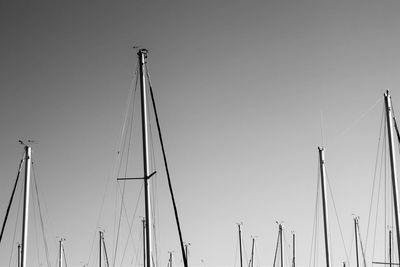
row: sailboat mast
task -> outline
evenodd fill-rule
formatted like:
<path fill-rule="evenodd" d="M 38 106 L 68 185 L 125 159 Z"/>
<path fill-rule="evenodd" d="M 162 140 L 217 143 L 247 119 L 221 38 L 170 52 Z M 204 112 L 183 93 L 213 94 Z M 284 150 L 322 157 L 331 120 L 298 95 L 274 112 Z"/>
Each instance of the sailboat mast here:
<path fill-rule="evenodd" d="M 293 244 L 293 254 L 292 263 L 292 267 L 295 267 L 295 260 L 296 256 L 295 249 L 295 234 L 294 232 L 292 236 Z"/>
<path fill-rule="evenodd" d="M 20 267 L 21 265 L 21 244 L 18 244 L 17 249 L 18 247 L 18 265 L 16 266 Z"/>
<path fill-rule="evenodd" d="M 284 267 L 284 255 L 283 238 L 283 229 L 282 224 L 279 224 L 279 232 L 280 246 L 281 256 L 280 254 L 281 258 L 281 267 Z"/>
<path fill-rule="evenodd" d="M 64 238 L 60 238 L 59 243 L 59 267 L 63 267 L 63 260 L 62 262 L 63 256 L 63 241 L 65 240 Z"/>
<path fill-rule="evenodd" d="M 101 263 L 102 251 L 102 231 L 99 231 L 99 267 L 101 267 Z"/>
<path fill-rule="evenodd" d="M 169 267 L 172 267 L 172 252 L 169 252 Z"/>
<path fill-rule="evenodd" d="M 384 95 L 385 101 L 386 111 L 387 127 L 390 158 L 391 175 L 392 181 L 393 197 L 396 228 L 397 247 L 398 251 L 398 259 L 400 259 L 400 236 L 399 213 L 398 192 L 397 177 L 396 168 L 395 151 L 393 141 L 393 124 L 392 117 L 393 119 L 391 103 L 391 98 L 388 90 Z"/>
<path fill-rule="evenodd" d="M 359 267 L 359 262 L 358 247 L 358 237 L 357 230 L 358 218 L 356 218 L 358 217 L 354 218 L 354 222 L 355 234 L 355 245 L 356 255 L 356 259 L 357 267 Z"/>
<path fill-rule="evenodd" d="M 389 267 L 393 266 L 392 265 L 392 232 L 393 231 L 389 230 Z"/>
<path fill-rule="evenodd" d="M 325 165 L 324 148 L 322 147 L 318 147 L 319 153 L 320 168 L 321 184 L 322 197 L 323 215 L 324 229 L 325 243 L 326 265 L 327 267 L 331 267 L 330 261 L 329 236 L 328 231 L 329 227 L 328 222 L 329 222 L 328 218 L 328 214 L 326 196 L 326 191 L 325 170 Z"/>
<path fill-rule="evenodd" d="M 251 263 L 250 267 L 253 267 L 254 265 L 254 251 L 255 243 L 255 239 L 253 236 L 252 240 L 252 244 L 251 259 Z"/>
<path fill-rule="evenodd" d="M 22 235 L 21 260 L 21 267 L 26 267 L 27 243 L 28 226 L 29 208 L 29 204 L 30 182 L 31 160 L 31 147 L 27 146 L 25 146 L 25 175 L 24 196 L 23 216 Z"/>
<path fill-rule="evenodd" d="M 146 225 L 145 218 L 142 218 L 142 229 L 143 235 L 142 233 L 143 239 L 142 241 L 143 245 L 143 266 L 145 267 L 146 265 Z"/>
<path fill-rule="evenodd" d="M 147 94 L 145 78 L 145 59 L 146 61 L 148 51 L 145 49 L 141 49 L 137 52 L 139 60 L 140 83 L 141 89 L 141 109 L 142 129 L 143 151 L 144 184 L 145 210 L 145 219 L 147 227 L 145 232 L 146 242 L 146 267 L 151 267 L 151 256 L 152 252 L 151 239 L 151 227 L 152 229 L 151 212 L 150 194 L 149 179 L 150 173 L 149 166 L 148 143 L 148 129 L 147 98 Z"/>
<path fill-rule="evenodd" d="M 239 223 L 238 222 L 238 226 L 239 240 L 239 244 L 240 260 L 240 267 L 243 267 L 243 263 L 242 250 L 242 242 L 241 229 L 241 225 L 243 224 Z"/>

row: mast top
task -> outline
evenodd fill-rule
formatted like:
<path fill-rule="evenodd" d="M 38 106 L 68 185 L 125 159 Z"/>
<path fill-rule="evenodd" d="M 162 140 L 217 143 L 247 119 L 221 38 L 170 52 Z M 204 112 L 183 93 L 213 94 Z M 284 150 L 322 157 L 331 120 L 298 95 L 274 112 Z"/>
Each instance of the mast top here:
<path fill-rule="evenodd" d="M 322 146 L 318 146 L 318 150 L 320 151 L 324 151 L 324 147 Z"/>
<path fill-rule="evenodd" d="M 143 54 L 144 56 L 148 56 L 147 55 L 149 51 L 147 49 L 143 48 L 138 48 L 138 50 L 137 55 L 140 56 Z"/>

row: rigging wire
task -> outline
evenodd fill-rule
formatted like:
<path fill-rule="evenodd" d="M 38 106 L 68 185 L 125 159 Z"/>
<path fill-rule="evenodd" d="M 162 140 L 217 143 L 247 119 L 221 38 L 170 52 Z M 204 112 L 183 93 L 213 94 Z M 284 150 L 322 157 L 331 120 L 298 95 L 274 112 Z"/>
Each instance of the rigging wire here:
<path fill-rule="evenodd" d="M 278 231 L 277 243 L 276 241 L 276 247 L 274 255 L 273 267 L 277 266 L 276 265 L 277 253 L 278 251 L 280 236 Z"/>
<path fill-rule="evenodd" d="M 120 212 L 119 216 L 117 232 L 116 237 L 115 249 L 113 265 L 115 267 L 115 263 L 118 247 L 119 238 L 119 234 L 120 230 L 122 213 L 124 205 L 124 198 L 126 186 L 126 180 L 124 180 L 123 183 L 123 189 L 121 193 L 121 199 Z M 133 129 L 133 115 L 132 115 L 130 128 L 129 132 L 128 145 L 126 156 L 127 160 L 129 158 L 130 150 L 131 137 Z M 124 177 L 126 177 L 127 176 L 128 164 L 126 164 L 125 169 Z M 118 188 L 120 191 L 120 187 L 118 184 Z"/>
<path fill-rule="evenodd" d="M 335 143 L 338 138 L 342 136 L 348 132 L 351 129 L 365 118 L 379 103 L 383 101 L 383 97 L 379 97 L 367 110 L 362 113 L 355 119 L 345 128 L 342 130 L 333 138 L 330 140 L 334 140 L 329 144 Z"/>
<path fill-rule="evenodd" d="M 372 258 L 374 258 L 375 252 L 376 242 L 377 224 L 379 213 L 379 209 L 378 209 L 380 201 L 380 196 L 382 180 L 383 175 L 382 174 L 384 168 L 381 166 L 384 166 L 384 161 L 385 157 L 384 157 L 386 150 L 385 151 L 386 146 L 384 144 L 386 140 L 386 135 L 383 136 L 383 141 L 381 149 L 381 161 L 379 173 L 378 188 L 377 194 L 376 213 L 375 218 L 374 237 L 373 242 L 374 246 L 373 247 Z M 384 128 L 384 135 L 386 131 L 386 128 Z"/>
<path fill-rule="evenodd" d="M 158 194 L 157 172 L 152 179 L 152 181 L 151 179 L 153 189 L 152 200 L 151 205 L 152 203 L 152 215 L 153 217 L 152 224 L 154 235 L 154 241 L 155 261 L 155 265 L 158 266 L 158 245 L 157 245 L 159 241 L 158 234 L 157 230 L 159 229 L 159 223 L 158 219 L 159 215 L 159 204 L 157 196 Z M 157 170 L 157 167 L 155 157 L 154 146 L 152 130 L 151 123 L 149 123 L 149 130 L 150 142 L 151 159 L 153 171 Z"/>
<path fill-rule="evenodd" d="M 154 241 L 155 261 L 155 265 L 158 266 L 159 257 L 158 256 L 159 251 L 158 247 L 159 241 L 160 243 L 158 228 L 159 230 L 159 211 L 158 190 L 158 184 L 157 173 L 155 173 L 155 174 L 152 178 L 152 188 L 153 186 L 152 203 L 153 223 Z M 151 123 L 149 123 L 150 140 L 152 155 L 152 161 L 154 165 L 153 167 L 153 171 L 157 170 L 157 167 L 155 157 L 153 139 L 151 127 Z"/>
<path fill-rule="evenodd" d="M 382 107 L 382 112 L 380 126 L 378 142 L 378 144 L 376 153 L 376 157 L 374 169 L 373 183 L 372 184 L 371 197 L 369 210 L 367 228 L 366 241 L 365 245 L 365 249 L 367 250 L 368 244 L 369 231 L 372 212 L 373 201 L 374 197 L 375 187 L 377 173 L 377 169 L 379 154 L 382 137 L 382 132 L 384 117 L 384 110 Z"/>
<path fill-rule="evenodd" d="M 137 249 L 136 254 L 136 259 L 135 266 L 139 266 L 139 254 L 143 251 L 140 249 L 141 248 Z M 139 239 L 143 239 L 143 231 L 141 231 L 140 234 Z M 135 258 L 135 256 L 134 254 L 131 261 L 131 265 L 132 264 Z M 143 246 L 143 250 L 145 249 Z"/>
<path fill-rule="evenodd" d="M 282 232 L 284 244 L 285 246 L 286 244 L 285 248 L 287 252 L 291 251 L 291 246 L 289 242 L 287 242 L 287 240 L 286 236 L 285 231 L 284 232 L 282 228 Z M 286 253 L 286 261 L 287 263 L 291 262 L 291 259 L 289 253 Z"/>
<path fill-rule="evenodd" d="M 54 262 L 54 266 L 57 266 L 58 260 L 59 256 L 58 258 L 59 252 L 58 251 L 60 250 L 57 249 L 57 253 L 56 253 Z M 55 243 L 57 244 L 57 238 L 58 237 L 54 238 Z M 54 246 L 56 247 L 59 245 Z"/>
<path fill-rule="evenodd" d="M 105 262 L 107 265 L 107 267 L 109 267 L 109 261 L 107 253 L 107 251 L 105 241 L 103 236 L 102 245 L 103 243 L 104 254 L 104 258 Z"/>
<path fill-rule="evenodd" d="M 354 242 L 355 240 L 355 235 L 350 235 L 352 236 L 350 245 L 349 254 L 350 255 L 352 255 L 353 244 L 356 242 Z M 348 262 L 349 264 L 350 266 L 350 262 Z M 351 259 L 351 256 L 350 257 Z"/>
<path fill-rule="evenodd" d="M 33 206 L 32 211 L 33 209 L 34 225 L 35 234 L 36 252 L 37 256 L 38 266 L 41 266 L 42 264 L 40 260 L 39 246 L 38 241 L 38 233 L 37 221 L 36 217 L 37 218 L 35 206 L 35 202 L 33 200 Z M 33 198 L 33 196 L 30 197 Z"/>
<path fill-rule="evenodd" d="M 392 117 L 394 122 L 394 126 L 396 133 L 398 141 L 399 145 L 400 143 L 400 134 L 397 124 L 395 116 L 395 111 L 393 105 L 392 108 Z M 400 151 L 400 146 L 399 149 Z"/>
<path fill-rule="evenodd" d="M 132 237 L 131 238 L 135 252 L 136 251 L 138 250 L 135 248 L 133 236 L 131 233 L 132 233 L 133 222 L 135 217 L 136 217 L 137 207 L 138 209 L 139 200 L 141 197 L 143 190 L 143 185 L 142 185 L 140 190 L 134 211 L 131 222 L 130 223 L 127 216 L 127 212 L 124 203 L 125 216 L 126 214 L 127 221 L 129 228 L 129 236 L 127 237 Z M 127 241 L 126 241 L 124 250 L 121 262 L 121 267 L 125 256 L 129 240 L 129 238 L 127 238 Z"/>
<path fill-rule="evenodd" d="M 136 75 L 135 87 L 134 89 L 132 103 L 132 109 L 130 121 L 130 125 L 128 133 L 130 135 L 127 137 L 125 133 L 124 135 L 124 139 L 121 143 L 125 146 L 125 142 L 128 141 L 127 147 L 126 158 L 126 163 L 124 177 L 128 176 L 127 175 L 128 165 L 128 159 L 129 159 L 132 136 L 134 120 L 134 107 L 138 81 L 138 74 L 139 64 L 137 64 L 137 68 L 135 73 Z M 116 256 L 117 256 L 118 245 L 120 226 L 122 214 L 122 208 L 124 205 L 123 199 L 124 199 L 126 180 L 124 180 L 123 185 L 123 191 L 121 195 L 121 206 L 119 218 L 118 227 L 116 235 L 115 248 L 113 260 L 113 267 L 115 267 Z M 118 168 L 118 174 L 120 171 L 122 166 L 122 162 L 120 162 L 120 164 Z M 120 189 L 119 183 L 116 188 Z M 129 113 L 129 107 L 128 109 L 127 113 L 128 111 Z M 124 126 L 124 131 L 125 129 L 125 124 Z M 129 139 L 127 141 L 126 138 L 127 138 Z M 121 154 L 121 158 L 122 160 L 122 156 Z M 129 116 L 125 117 L 128 118 Z"/>
<path fill-rule="evenodd" d="M 103 242 L 104 254 L 105 261 L 107 265 L 107 267 L 109 267 L 109 262 L 107 252 L 105 241 L 103 236 L 102 244 Z"/>
<path fill-rule="evenodd" d="M 152 217 L 153 215 L 152 226 L 154 235 L 153 236 L 154 240 L 153 245 L 154 243 L 155 259 L 156 259 L 155 264 L 156 266 L 160 265 L 158 263 L 159 258 L 158 255 L 159 250 L 157 245 L 160 241 L 158 237 L 159 234 L 157 230 L 159 229 L 159 210 L 158 193 L 157 172 L 151 180 L 153 190 L 153 194 L 151 194 L 152 200 L 151 202 L 152 206 Z M 153 136 L 152 125 L 149 115 L 149 130 L 151 158 L 151 162 L 150 162 L 152 170 L 155 171 L 157 170 L 157 163 L 155 159 L 155 153 Z M 150 73 L 147 61 L 145 63 L 145 68 L 148 84 L 150 88 L 151 94 L 152 96 L 152 90 L 150 78 Z M 149 108 L 150 105 L 146 105 L 146 106 L 150 115 Z M 151 100 L 147 98 L 147 102 L 151 102 Z"/>
<path fill-rule="evenodd" d="M 124 196 L 123 194 L 121 197 L 121 203 L 120 207 L 119 216 L 118 224 L 116 236 L 116 241 L 114 249 L 113 266 L 115 267 L 115 263 L 118 249 L 119 238 L 119 234 L 120 230 L 121 220 L 123 208 L 122 200 Z M 125 185 L 126 181 L 124 181 L 123 193 L 124 195 L 125 189 Z"/>
<path fill-rule="evenodd" d="M 39 250 L 37 234 L 38 230 L 37 232 L 36 214 L 35 206 L 35 202 L 33 201 L 32 209 L 33 211 L 34 230 L 35 234 L 35 243 L 37 262 L 38 265 L 41 265 L 39 257 Z M 33 198 L 32 195 L 31 198 Z"/>
<path fill-rule="evenodd" d="M 323 247 L 324 246 L 324 242 L 319 238 L 318 238 L 320 235 L 320 233 L 323 233 L 323 229 L 321 232 L 320 228 L 322 228 L 321 223 L 322 220 L 321 215 L 322 204 L 320 201 L 319 205 L 320 209 L 318 212 L 319 212 L 317 219 L 316 230 L 317 231 L 315 236 L 316 240 L 315 254 L 314 256 L 315 258 L 314 263 L 314 267 L 318 266 L 319 264 L 320 256 L 318 252 L 319 251 L 321 246 L 320 244 L 321 242 Z"/>
<path fill-rule="evenodd" d="M 117 167 L 119 161 L 121 157 L 120 152 L 123 141 L 124 131 L 125 133 L 125 128 L 127 123 L 129 110 L 131 101 L 134 96 L 132 97 L 136 91 L 136 86 L 134 87 L 133 88 L 134 78 L 132 78 L 128 97 L 126 101 L 126 110 L 125 115 L 124 122 L 120 131 L 120 136 L 119 143 L 117 146 L 117 155 L 115 161 L 113 165 L 113 175 L 116 171 Z M 86 265 L 88 265 L 90 261 L 93 252 L 94 244 L 96 239 L 97 229 L 98 229 L 105 201 L 107 190 L 108 192 L 108 186 L 111 180 L 111 178 L 115 178 L 111 174 L 106 181 L 104 192 L 103 194 L 99 212 L 98 215 L 95 229 L 93 235 L 88 259 Z M 135 85 L 137 85 L 137 77 L 138 65 L 137 63 L 135 70 L 134 77 L 136 77 Z"/>
<path fill-rule="evenodd" d="M 240 241 L 235 237 L 236 242 L 235 249 L 234 265 L 234 267 L 236 267 L 237 257 L 238 257 L 239 243 Z"/>
<path fill-rule="evenodd" d="M 113 259 L 115 258 L 113 254 L 113 250 L 115 246 L 115 242 L 116 234 L 115 235 L 116 229 L 117 216 L 118 204 L 118 194 L 119 184 L 120 183 L 116 182 L 114 184 L 114 193 L 115 197 L 114 202 L 114 207 L 113 212 L 114 210 L 113 230 L 113 238 L 111 250 L 111 258 L 114 263 Z M 118 171 L 117 173 L 119 173 Z"/>
<path fill-rule="evenodd" d="M 64 248 L 64 245 L 62 245 L 62 253 L 63 251 L 64 261 L 65 267 L 68 267 L 67 263 L 66 256 Z"/>
<path fill-rule="evenodd" d="M 261 263 L 259 256 L 258 249 L 257 251 L 257 246 L 255 243 L 255 252 L 257 260 L 257 261 L 259 264 L 260 266 L 260 261 Z"/>
<path fill-rule="evenodd" d="M 249 260 L 247 256 L 246 249 L 245 250 L 245 246 L 246 245 L 242 244 L 242 249 L 244 256 L 244 262 L 248 262 Z"/>
<path fill-rule="evenodd" d="M 124 260 L 127 247 L 129 239 L 130 236 L 133 245 L 133 249 L 137 251 L 135 247 L 135 243 L 132 234 L 132 230 L 134 217 L 136 216 L 137 209 L 143 188 L 143 185 L 141 186 L 138 198 L 136 202 L 136 204 L 132 220 L 131 222 L 129 221 L 128 214 L 126 208 L 126 206 L 124 200 L 124 190 L 121 194 L 121 188 L 119 182 L 118 184 L 118 188 L 121 195 L 121 204 L 123 207 L 125 216 L 127 220 L 127 222 L 129 229 L 129 234 L 126 242 L 125 247 L 121 261 L 121 266 Z M 126 162 L 125 177 L 127 176 L 127 171 L 129 155 L 129 148 L 131 147 L 130 143 L 132 139 L 131 137 L 132 135 L 133 129 L 132 131 L 133 125 L 133 118 L 134 120 L 133 113 L 133 108 L 132 106 L 131 124 L 128 141 L 128 150 L 126 158 Z M 124 189 L 125 187 L 125 183 L 126 181 L 124 179 Z"/>
<path fill-rule="evenodd" d="M 150 90 L 151 98 L 153 106 L 154 114 L 155 116 L 158 133 L 160 143 L 164 162 L 164 165 L 166 173 L 171 199 L 173 205 L 175 218 L 178 230 L 182 256 L 183 262 L 185 267 L 188 267 L 187 259 L 185 253 L 183 242 L 182 234 L 179 221 L 178 213 L 177 209 L 173 192 L 172 185 L 169 172 L 166 156 L 164 145 L 162 137 L 160 124 L 159 122 L 158 115 L 154 98 L 151 81 L 149 72 L 147 71 L 146 71 L 148 79 Z M 145 65 L 146 67 L 147 69 L 147 65 Z"/>
<path fill-rule="evenodd" d="M 358 235 L 360 243 L 361 250 L 363 258 L 364 267 L 366 267 L 366 262 L 365 251 L 363 246 L 362 239 L 361 237 L 359 224 L 357 224 Z"/>
<path fill-rule="evenodd" d="M 319 190 L 320 184 L 320 176 L 319 167 L 317 163 L 317 183 L 316 194 L 315 203 L 314 214 L 313 227 L 311 244 L 309 262 L 309 267 L 311 267 L 312 262 L 314 262 L 314 267 L 315 265 L 315 261 L 317 244 L 318 224 L 318 216 L 319 218 L 318 209 L 319 204 L 318 206 L 319 193 L 320 189 Z M 314 254 L 313 251 L 313 247 L 314 249 Z M 314 257 L 311 256 L 315 255 L 314 256 Z"/>
<path fill-rule="evenodd" d="M 32 171 L 34 183 L 34 185 L 36 196 L 37 203 L 40 219 L 42 235 L 43 242 L 45 247 L 45 252 L 47 264 L 48 267 L 51 267 L 48 249 L 47 239 L 45 233 L 44 223 L 41 206 L 40 203 L 38 187 L 37 183 L 38 184 L 35 171 L 33 161 L 32 164 Z"/>
<path fill-rule="evenodd" d="M 1 231 L 0 236 L 0 245 L 1 243 L 4 231 L 9 213 L 12 203 L 14 197 L 15 191 L 17 187 L 20 174 L 24 160 L 25 156 L 25 151 L 22 156 L 22 158 L 20 162 L 17 174 L 14 185 L 12 193 L 10 199 L 9 204 L 6 211 L 5 217 L 3 222 Z"/>
<path fill-rule="evenodd" d="M 348 263 L 349 262 L 349 258 L 345 244 L 345 243 L 342 230 L 339 219 L 336 206 L 335 201 L 333 197 L 332 189 L 330 183 L 328 176 L 328 174 L 326 170 L 326 179 L 328 183 L 329 190 L 331 197 L 335 213 L 339 229 L 341 237 L 341 239 L 345 253 L 346 257 Z"/>
<path fill-rule="evenodd" d="M 20 211 L 22 205 L 21 204 L 23 196 L 23 190 L 24 186 L 21 186 L 20 189 L 20 195 L 18 203 L 17 213 L 16 222 L 15 222 L 13 235 L 12 242 L 13 245 L 11 251 L 9 261 L 9 266 L 11 266 L 11 263 L 14 250 L 15 238 L 17 227 L 19 219 Z"/>

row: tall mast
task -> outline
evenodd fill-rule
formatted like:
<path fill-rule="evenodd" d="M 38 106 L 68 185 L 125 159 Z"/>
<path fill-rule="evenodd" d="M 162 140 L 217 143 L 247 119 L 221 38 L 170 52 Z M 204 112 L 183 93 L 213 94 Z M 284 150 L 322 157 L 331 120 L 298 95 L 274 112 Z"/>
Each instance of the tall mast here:
<path fill-rule="evenodd" d="M 145 267 L 146 265 L 146 223 L 145 218 L 142 218 L 142 223 L 143 239 L 143 266 Z"/>
<path fill-rule="evenodd" d="M 169 263 L 168 267 L 172 267 L 172 253 L 170 250 L 169 255 Z"/>
<path fill-rule="evenodd" d="M 281 267 L 284 267 L 284 253 L 283 240 L 282 235 L 283 237 L 283 229 L 282 224 L 279 224 L 279 232 L 280 246 L 281 256 L 280 254 L 281 258 Z"/>
<path fill-rule="evenodd" d="M 323 213 L 324 229 L 325 243 L 326 265 L 326 267 L 330 267 L 331 266 L 330 261 L 329 236 L 328 231 L 329 227 L 328 222 L 329 222 L 328 218 L 328 214 L 326 196 L 326 192 L 325 171 L 325 167 L 324 148 L 322 147 L 318 147 L 319 153 L 320 170 L 321 182 L 322 199 Z"/>
<path fill-rule="evenodd" d="M 29 208 L 29 201 L 30 185 L 30 181 L 31 159 L 31 147 L 27 146 L 25 146 L 25 175 L 24 196 L 23 216 L 22 235 L 21 260 L 21 267 L 26 267 L 27 243 L 28 228 Z"/>
<path fill-rule="evenodd" d="M 389 230 L 389 267 L 393 266 L 392 265 L 392 232 L 393 231 Z"/>
<path fill-rule="evenodd" d="M 18 244 L 17 249 L 18 247 L 18 265 L 16 266 L 20 267 L 21 265 L 21 244 Z"/>
<path fill-rule="evenodd" d="M 147 107 L 147 94 L 145 78 L 145 59 L 146 61 L 148 51 L 145 49 L 141 49 L 137 52 L 139 60 L 140 83 L 141 89 L 141 107 L 142 129 L 143 151 L 143 158 L 144 180 L 144 186 L 145 208 L 145 219 L 147 227 L 145 232 L 146 242 L 146 267 L 151 267 L 151 256 L 152 252 L 151 239 L 151 231 L 152 225 L 151 216 L 150 189 L 148 181 L 150 174 L 149 166 L 148 145 L 148 129 L 147 122 L 148 124 Z"/>
<path fill-rule="evenodd" d="M 99 231 L 99 267 L 101 267 L 101 263 L 102 251 L 102 231 Z"/>
<path fill-rule="evenodd" d="M 293 254 L 292 263 L 292 267 L 295 267 L 295 257 L 296 259 L 295 255 L 296 257 L 295 250 L 295 234 L 294 231 L 292 235 L 293 245 Z"/>
<path fill-rule="evenodd" d="M 385 101 L 386 111 L 387 127 L 390 158 L 391 175 L 392 181 L 393 197 L 396 228 L 397 247 L 398 251 L 398 259 L 400 259 L 400 236 L 399 213 L 398 192 L 397 179 L 396 166 L 395 151 L 393 141 L 393 123 L 392 119 L 393 117 L 391 103 L 391 98 L 388 90 L 384 95 Z"/>
<path fill-rule="evenodd" d="M 358 219 L 356 216 L 354 219 L 355 238 L 355 245 L 356 255 L 356 259 L 357 267 L 359 267 L 359 263 L 358 246 L 358 238 L 357 229 Z"/>
<path fill-rule="evenodd" d="M 240 259 L 240 267 L 243 267 L 243 263 L 242 250 L 242 240 L 241 227 L 242 223 L 238 223 L 238 227 L 239 239 L 239 243 Z"/>
<path fill-rule="evenodd" d="M 250 267 L 253 267 L 254 265 L 254 251 L 255 243 L 255 239 L 256 238 L 252 237 L 252 243 L 251 258 L 251 263 Z"/>
<path fill-rule="evenodd" d="M 279 229 L 278 234 L 276 245 L 275 251 L 274 258 L 273 266 L 275 267 L 275 262 L 276 264 L 278 250 L 280 243 L 280 231 Z M 280 225 L 277 221 L 275 222 Z"/>
<path fill-rule="evenodd" d="M 63 256 L 63 241 L 65 241 L 65 239 L 64 238 L 60 238 L 59 243 L 59 267 L 63 267 L 63 260 L 62 262 Z"/>
<path fill-rule="evenodd" d="M 185 246 L 185 254 L 186 264 L 188 264 L 188 259 L 189 253 L 188 255 L 189 251 L 188 253 L 188 247 L 192 244 L 190 243 L 186 243 Z"/>

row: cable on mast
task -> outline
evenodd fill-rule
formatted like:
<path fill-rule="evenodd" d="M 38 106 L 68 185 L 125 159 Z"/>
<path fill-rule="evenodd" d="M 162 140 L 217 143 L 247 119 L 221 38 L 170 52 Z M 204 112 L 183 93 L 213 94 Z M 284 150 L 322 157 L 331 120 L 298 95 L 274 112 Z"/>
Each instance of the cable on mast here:
<path fill-rule="evenodd" d="M 168 167 L 165 150 L 163 141 L 162 136 L 161 129 L 160 125 L 157 111 L 155 101 L 152 87 L 149 72 L 147 71 L 146 72 L 148 79 L 151 98 L 153 106 L 154 113 L 156 121 L 158 133 L 162 151 L 164 163 L 165 168 L 167 177 L 170 194 L 173 205 L 176 222 L 178 230 L 181 248 L 182 255 L 184 266 L 184 267 L 188 267 L 187 258 L 185 254 L 185 250 L 183 242 L 182 234 L 179 221 L 178 213 L 174 196 L 172 186 L 171 180 Z M 145 64 L 146 67 L 146 71 L 147 69 L 147 64 Z"/>
<path fill-rule="evenodd" d="M 0 236 L 0 245 L 2 240 L 2 239 L 7 221 L 10 210 L 13 200 L 17 185 L 18 185 L 18 182 L 22 167 L 24 161 L 25 153 L 23 153 L 22 159 L 21 159 L 18 170 L 14 185 L 13 189 L 8 206 L 6 212 L 5 217 L 3 222 L 1 231 Z M 22 142 L 21 140 L 20 142 Z"/>

